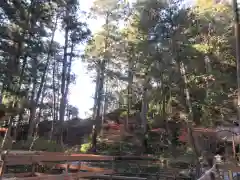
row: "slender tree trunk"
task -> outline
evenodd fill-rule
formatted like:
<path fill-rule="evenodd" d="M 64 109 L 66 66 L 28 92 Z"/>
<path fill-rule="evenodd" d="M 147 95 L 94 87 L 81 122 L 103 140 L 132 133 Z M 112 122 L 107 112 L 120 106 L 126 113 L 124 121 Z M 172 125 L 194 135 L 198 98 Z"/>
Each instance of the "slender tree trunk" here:
<path fill-rule="evenodd" d="M 57 115 L 56 111 L 57 113 L 56 108 L 57 108 L 56 103 L 56 88 L 55 81 L 56 67 L 56 63 L 54 59 L 53 64 L 52 78 L 52 82 L 53 96 L 53 120 L 52 122 L 50 135 L 49 139 L 51 142 L 53 138 L 54 126 L 54 125 L 57 120 L 57 116 L 56 113 Z"/>
<path fill-rule="evenodd" d="M 129 58 L 128 63 L 128 80 L 127 95 L 128 93 L 127 100 L 127 116 L 125 124 L 125 130 L 129 131 L 128 130 L 128 126 L 130 115 L 130 114 L 132 107 L 132 92 L 133 76 L 133 58 Z M 132 51 L 132 49 L 130 50 Z M 134 52 L 130 52 L 132 53 Z"/>
<path fill-rule="evenodd" d="M 61 83 L 59 79 L 57 79 L 56 87 L 57 86 L 58 87 L 57 90 L 56 105 L 56 121 L 60 120 L 59 119 L 60 104 L 60 99 L 61 91 L 60 93 L 61 87 Z M 59 63 L 55 64 L 57 65 L 56 74 L 57 75 L 59 75 L 60 74 L 59 69 L 59 67 L 57 67 L 61 64 Z"/>
<path fill-rule="evenodd" d="M 67 102 L 67 98 L 69 90 L 70 83 L 71 79 L 71 73 L 72 65 L 73 57 L 74 45 L 72 42 L 70 53 L 68 68 L 67 73 L 66 84 L 64 96 L 64 100 L 65 104 Z"/>
<path fill-rule="evenodd" d="M 41 119 L 42 111 L 42 105 L 39 110 L 38 117 L 36 118 L 35 129 L 33 139 L 31 144 L 29 148 L 30 151 L 33 150 L 33 147 L 35 143 L 38 138 L 38 134 L 39 132 L 38 127 Z M 44 82 L 44 85 L 40 102 L 42 104 L 43 104 L 44 96 L 46 90 L 46 86 L 45 85 L 46 85 Z"/>
<path fill-rule="evenodd" d="M 103 125 L 105 120 L 105 116 L 107 112 L 109 102 L 108 101 L 108 89 L 109 87 L 108 80 L 106 80 L 104 94 L 104 98 L 102 107 L 103 107 L 102 115 L 101 120 L 101 135 L 103 135 Z"/>
<path fill-rule="evenodd" d="M 188 86 L 188 82 L 186 74 L 185 66 L 183 62 L 180 59 L 179 51 L 180 51 L 182 47 L 179 45 L 177 39 L 176 41 L 176 36 L 178 33 L 179 32 L 174 32 L 173 35 L 173 37 L 171 41 L 172 47 L 172 52 L 174 60 L 176 61 L 177 67 L 181 76 L 183 84 L 184 84 L 184 92 L 185 100 L 188 112 L 188 116 L 186 120 L 186 124 L 188 132 L 189 140 L 191 146 L 197 158 L 196 160 L 197 162 L 197 174 L 197 178 L 200 174 L 200 164 L 199 160 L 200 154 L 196 146 L 195 141 L 193 134 L 193 129 L 192 124 L 194 121 L 193 110 L 191 101 L 190 96 L 190 94 Z"/>
<path fill-rule="evenodd" d="M 193 151 L 194 151 L 197 158 L 197 178 L 200 174 L 200 163 L 198 159 L 200 156 L 200 154 L 196 146 L 195 141 L 193 134 L 192 121 L 193 123 L 193 113 L 192 106 L 190 98 L 190 95 L 188 87 L 188 83 L 186 75 L 186 71 L 183 63 L 181 62 L 179 62 L 179 66 L 181 75 L 182 76 L 185 88 L 184 88 L 186 104 L 188 109 L 188 116 L 186 120 L 187 127 L 188 131 L 189 140 L 191 145 L 192 145 Z"/>
<path fill-rule="evenodd" d="M 56 17 L 53 30 L 52 32 L 51 41 L 49 45 L 48 53 L 47 55 L 46 64 L 44 68 L 40 83 L 40 85 L 36 96 L 36 100 L 32 99 L 32 106 L 30 110 L 29 122 L 29 126 L 28 137 L 32 137 L 33 135 L 33 130 L 35 125 L 34 120 L 36 112 L 36 109 L 39 103 L 39 101 L 41 94 L 43 90 L 43 88 L 45 81 L 46 76 L 49 65 L 50 60 L 51 58 L 52 48 L 54 40 L 55 34 L 57 28 L 58 16 L 56 16 Z"/>
<path fill-rule="evenodd" d="M 64 53 L 63 57 L 64 55 L 62 66 L 61 84 L 61 97 L 60 101 L 59 118 L 60 122 L 59 126 L 59 131 L 57 141 L 60 144 L 62 144 L 63 126 L 64 119 L 65 115 L 66 101 L 65 97 L 66 85 L 67 72 L 68 58 L 68 53 L 69 29 L 69 23 L 68 21 L 65 30 L 65 36 Z M 70 18 L 69 17 L 69 9 L 67 6 L 66 11 L 66 19 Z"/>
<path fill-rule="evenodd" d="M 73 56 L 74 44 L 72 43 L 71 47 L 69 60 L 69 64 L 65 64 L 67 65 L 66 66 L 68 65 L 68 67 L 66 67 L 66 70 L 64 73 L 66 73 L 66 78 L 64 78 L 65 83 L 66 82 L 65 88 L 62 92 L 62 86 L 61 89 L 61 94 L 62 96 L 60 102 L 60 121 L 61 125 L 60 130 L 61 128 L 60 134 L 61 132 L 60 136 L 61 140 L 60 138 L 59 143 L 63 143 L 63 142 L 65 138 L 63 138 L 63 129 L 64 131 L 62 124 L 63 123 L 66 110 L 67 104 L 67 97 L 69 89 L 71 72 L 72 60 Z M 63 82 L 63 77 L 62 79 L 62 84 Z M 68 108 L 67 111 L 68 113 Z M 63 93 L 65 94 L 62 94 Z"/>
<path fill-rule="evenodd" d="M 150 79 L 150 77 L 146 77 L 146 80 L 144 84 L 142 100 L 142 104 L 140 116 L 141 118 L 141 122 L 143 130 L 143 136 L 142 140 L 143 144 L 142 147 L 143 145 L 143 152 L 147 152 L 148 146 L 148 121 L 147 116 L 148 110 L 149 106 L 148 108 L 149 99 L 148 94 L 148 90 Z"/>
<path fill-rule="evenodd" d="M 100 113 L 102 108 L 101 107 L 102 101 L 102 97 L 104 85 L 105 74 L 105 70 L 107 62 L 107 58 L 108 58 L 106 53 L 108 52 L 108 46 L 109 30 L 108 28 L 109 24 L 109 20 L 110 12 L 108 12 L 106 16 L 105 23 L 105 24 L 107 27 L 107 34 L 104 41 L 104 48 L 105 52 L 103 61 L 100 62 L 100 74 L 99 81 L 98 92 L 98 96 L 96 104 L 97 104 L 96 110 L 95 125 L 93 126 L 92 133 L 92 150 L 95 151 L 96 151 L 97 145 L 97 130 L 98 132 L 100 128 L 99 126 L 101 123 L 101 117 Z"/>
<path fill-rule="evenodd" d="M 94 101 L 93 114 L 93 119 L 96 119 L 97 103 L 99 94 L 98 95 L 99 90 L 100 76 L 100 65 L 99 62 L 96 68 L 97 72 L 96 82 L 95 89 Z"/>
<path fill-rule="evenodd" d="M 211 62 L 210 56 L 209 55 L 211 54 L 210 50 L 211 50 L 209 46 L 210 46 L 211 30 L 211 23 L 209 23 L 208 31 L 208 35 L 204 37 L 205 39 L 205 43 L 206 43 L 208 47 L 207 49 L 207 53 L 204 58 L 205 68 L 206 75 L 209 76 L 212 71 Z M 210 90 L 209 85 L 208 78 L 206 81 L 206 90 L 205 101 L 206 105 L 207 105 L 208 105 L 209 91 Z M 207 106 L 205 106 L 203 109 L 204 110 L 203 114 L 204 118 L 203 116 L 204 121 L 208 121 L 209 123 L 208 112 Z M 211 124 L 212 122 L 212 121 L 210 122 Z"/>
<path fill-rule="evenodd" d="M 95 153 L 97 145 L 97 133 L 98 135 L 97 130 L 98 132 L 100 127 L 99 127 L 101 120 L 101 116 L 100 112 L 101 114 L 102 97 L 103 93 L 104 79 L 105 66 L 106 62 L 104 59 L 101 63 L 100 69 L 101 71 L 99 83 L 98 92 L 97 107 L 96 111 L 96 115 L 95 124 L 92 131 L 92 149 Z"/>
<path fill-rule="evenodd" d="M 143 130 L 143 133 L 146 133 L 147 127 L 147 120 L 148 104 L 148 99 L 147 95 L 148 91 L 146 87 L 144 87 L 143 96 L 142 102 L 141 113 L 141 118 Z"/>
<path fill-rule="evenodd" d="M 33 136 L 34 127 L 33 124 L 35 124 L 35 114 L 37 105 L 34 99 L 35 99 L 35 94 L 37 81 L 36 72 L 35 75 L 33 78 L 33 87 L 31 93 L 31 98 L 30 103 L 31 101 L 30 113 L 29 120 L 28 124 L 29 122 L 28 138 Z"/>

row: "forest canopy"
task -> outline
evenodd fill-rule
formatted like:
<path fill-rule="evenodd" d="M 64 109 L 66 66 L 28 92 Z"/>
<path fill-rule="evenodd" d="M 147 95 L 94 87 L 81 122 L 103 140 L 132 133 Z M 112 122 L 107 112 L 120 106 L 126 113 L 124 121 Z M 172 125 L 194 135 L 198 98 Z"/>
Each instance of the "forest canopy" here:
<path fill-rule="evenodd" d="M 139 110 L 144 132 L 150 123 L 156 126 L 160 123 L 169 120 L 200 126 L 215 126 L 229 121 L 237 117 L 236 94 L 237 87 L 236 74 L 236 54 L 233 20 L 233 9 L 229 3 L 203 0 L 198 0 L 189 8 L 185 6 L 183 1 L 141 0 L 130 2 L 123 0 L 94 0 L 89 17 L 104 20 L 104 24 L 98 32 L 91 34 L 87 24 L 87 18 L 81 10 L 81 2 L 74 0 L 28 1 L 23 0 L 19 1 L 3 1 L 0 8 L 0 72 L 1 104 L 12 114 L 8 124 L 29 122 L 28 137 L 34 136 L 34 129 L 41 120 L 51 120 L 60 124 L 52 128 L 59 137 L 63 135 L 63 122 L 78 116 L 78 109 L 69 103 L 69 85 L 75 82 L 76 76 L 72 69 L 74 60 L 82 61 L 88 65 L 88 70 L 94 72 L 95 75 L 93 79 L 96 85 L 92 118 L 101 125 L 102 115 L 117 109 L 123 109 L 127 124 L 129 117 Z M 60 44 L 56 39 L 56 31 L 63 31 L 64 45 Z M 78 46 L 85 44 L 84 53 L 78 51 Z"/>

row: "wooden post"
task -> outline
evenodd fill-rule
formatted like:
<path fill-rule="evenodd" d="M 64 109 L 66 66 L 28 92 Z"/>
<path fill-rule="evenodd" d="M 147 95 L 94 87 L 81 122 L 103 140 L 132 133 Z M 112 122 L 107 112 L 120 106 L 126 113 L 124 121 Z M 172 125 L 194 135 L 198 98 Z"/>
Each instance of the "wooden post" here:
<path fill-rule="evenodd" d="M 5 161 L 4 163 L 5 159 L 5 158 L 8 153 L 8 151 L 3 151 L 1 155 L 0 169 L 0 180 L 4 179 L 3 178 L 3 176 L 5 169 Z"/>
<path fill-rule="evenodd" d="M 234 138 L 234 134 L 232 134 L 232 142 L 233 156 L 234 160 L 236 157 L 235 144 Z"/>
<path fill-rule="evenodd" d="M 4 169 L 4 162 L 5 161 L 1 160 L 0 165 L 0 180 L 2 180 L 3 175 L 4 171 L 5 167 Z"/>
<path fill-rule="evenodd" d="M 229 180 L 233 180 L 233 173 L 230 169 L 228 172 Z"/>
<path fill-rule="evenodd" d="M 37 163 L 33 163 L 32 166 L 31 176 L 34 176 L 35 174 L 36 168 L 38 164 Z"/>
<path fill-rule="evenodd" d="M 115 159 L 113 159 L 112 162 L 112 171 L 115 172 Z M 113 180 L 113 173 L 111 173 L 111 174 L 110 177 L 111 175 L 111 180 Z"/>
<path fill-rule="evenodd" d="M 78 173 L 81 169 L 81 163 L 82 165 L 81 161 L 78 161 Z"/>

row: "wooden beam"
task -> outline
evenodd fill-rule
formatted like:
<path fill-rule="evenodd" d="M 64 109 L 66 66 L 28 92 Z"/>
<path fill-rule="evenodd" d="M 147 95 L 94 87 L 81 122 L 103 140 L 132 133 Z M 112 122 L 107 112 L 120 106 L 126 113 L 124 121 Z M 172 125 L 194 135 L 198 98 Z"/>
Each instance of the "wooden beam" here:
<path fill-rule="evenodd" d="M 84 170 L 90 172 L 102 172 L 108 170 L 104 168 L 94 167 L 89 166 L 82 164 L 84 165 L 79 166 L 78 164 L 70 164 L 69 167 L 67 163 L 64 164 L 57 164 L 55 167 L 55 169 L 66 169 L 68 167 L 69 170 Z M 107 174 L 111 174 L 115 171 L 109 169 L 108 171 L 110 172 Z"/>
<path fill-rule="evenodd" d="M 111 161 L 115 160 L 120 161 L 125 161 L 125 160 L 129 161 L 133 160 L 144 161 L 155 161 L 159 160 L 156 158 L 145 156 L 105 156 L 101 155 L 85 154 L 75 154 L 67 155 L 63 153 L 50 153 L 30 154 L 14 154 L 10 153 L 12 154 L 7 154 L 5 157 L 5 161 L 6 165 L 21 165 L 25 164 L 26 165 L 30 165 L 34 163 L 47 162 L 53 162 L 72 161 Z"/>
<path fill-rule="evenodd" d="M 233 172 L 240 172 L 240 166 L 239 166 L 232 164 L 224 164 L 222 165 L 218 165 L 218 168 L 221 170 L 229 171 L 229 170 Z"/>
<path fill-rule="evenodd" d="M 147 178 L 135 177 L 123 176 L 119 176 L 105 175 L 97 175 L 93 176 L 90 176 L 86 177 L 91 179 L 92 178 L 104 179 L 117 180 L 147 180 Z"/>
<path fill-rule="evenodd" d="M 79 178 L 87 178 L 91 176 L 92 177 L 97 177 L 107 173 L 103 172 L 99 173 L 89 172 L 81 172 L 77 173 L 70 173 L 54 175 L 49 175 L 41 173 L 34 173 L 38 176 L 34 177 L 17 177 L 13 179 L 15 180 L 58 180 L 62 179 L 67 180 L 79 180 Z M 6 178 L 4 179 L 9 180 L 14 178 L 12 177 L 10 178 Z"/>
<path fill-rule="evenodd" d="M 82 154 L 63 155 L 56 154 L 56 155 L 51 154 L 41 155 L 16 155 L 8 154 L 10 155 L 6 155 L 5 160 L 6 165 L 30 165 L 34 163 L 47 162 L 53 162 L 72 161 L 111 161 L 115 158 L 111 156 L 106 156 Z"/>
<path fill-rule="evenodd" d="M 27 172 L 23 173 L 12 173 L 4 174 L 3 178 L 20 178 L 29 177 L 33 174 L 30 172 Z"/>
<path fill-rule="evenodd" d="M 160 159 L 149 156 L 116 156 L 115 155 L 114 160 L 119 160 L 120 161 L 125 160 L 132 161 L 130 160 L 136 161 L 134 160 L 143 161 L 157 161 Z"/>

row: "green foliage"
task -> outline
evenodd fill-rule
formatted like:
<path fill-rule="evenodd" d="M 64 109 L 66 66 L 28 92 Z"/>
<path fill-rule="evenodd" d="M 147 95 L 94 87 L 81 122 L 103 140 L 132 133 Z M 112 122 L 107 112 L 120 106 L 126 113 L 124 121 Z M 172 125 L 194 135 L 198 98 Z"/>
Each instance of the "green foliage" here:
<path fill-rule="evenodd" d="M 141 120 L 160 124 L 167 119 L 178 121 L 184 121 L 201 126 L 215 126 L 219 121 L 223 122 L 231 116 L 236 116 L 235 92 L 237 88 L 236 77 L 235 38 L 232 26 L 233 20 L 232 8 L 226 3 L 216 3 L 216 1 L 198 0 L 192 8 L 182 8 L 181 1 L 139 0 L 132 4 L 122 0 L 94 0 L 91 15 L 103 18 L 105 25 L 89 39 L 90 32 L 86 23 L 81 21 L 78 1 L 53 1 L 55 0 L 34 2 L 25 0 L 14 2 L 10 0 L 1 3 L 0 22 L 0 80 L 1 102 L 11 115 L 19 115 L 14 119 L 20 123 L 29 121 L 33 128 L 35 120 L 51 120 L 63 122 L 67 119 L 76 118 L 79 110 L 69 104 L 68 97 L 70 85 L 75 82 L 76 77 L 72 70 L 73 62 L 81 55 L 88 65 L 89 70 L 96 72 L 96 97 L 94 114 L 105 104 L 106 112 L 122 106 L 130 108 L 130 117 L 141 109 Z M 35 149 L 46 149 L 49 144 L 51 151 L 59 149 L 53 142 L 48 142 L 40 138 L 36 142 Z M 64 44 L 55 42 L 55 35 L 57 30 L 63 30 Z M 79 54 L 78 45 L 87 41 L 84 54 Z M 19 148 L 27 149 L 30 145 L 28 141 L 19 143 Z M 90 143 L 84 145 L 82 151 L 87 152 Z M 127 109 L 119 116 L 127 117 Z M 11 108 L 12 102 L 17 103 L 17 107 Z M 26 109 L 30 109 L 30 113 L 26 113 Z M 107 103 L 102 103 L 104 98 Z M 136 104 L 141 107 L 135 108 Z M 124 23 L 124 27 L 119 26 Z"/>
<path fill-rule="evenodd" d="M 126 109 L 125 111 L 121 112 L 120 117 L 125 118 L 123 117 L 127 117 L 128 113 Z M 136 110 L 131 109 L 129 113 L 130 116 L 134 115 L 136 112 Z"/>
<path fill-rule="evenodd" d="M 231 24 L 233 19 L 231 7 L 226 3 L 218 3 L 211 1 L 199 0 L 193 8 L 179 8 L 179 2 L 164 2 L 156 0 L 152 1 L 136 1 L 130 9 L 123 6 L 119 11 L 131 12 L 123 29 L 108 29 L 112 36 L 105 36 L 108 34 L 105 28 L 99 33 L 104 37 L 108 37 L 109 45 L 107 49 L 107 56 L 111 65 L 106 71 L 115 73 L 106 73 L 105 78 L 121 80 L 122 84 L 131 83 L 132 92 L 131 96 L 127 96 L 127 88 L 119 90 L 116 94 L 120 104 L 127 105 L 128 100 L 131 100 L 133 104 L 143 99 L 143 87 L 146 86 L 146 79 L 149 77 L 151 82 L 147 88 L 148 90 L 148 109 L 145 115 L 149 122 L 166 120 L 166 118 L 173 119 L 177 121 L 187 119 L 179 116 L 179 114 L 189 118 L 188 112 L 193 112 L 191 120 L 195 124 L 205 126 L 213 126 L 221 119 L 228 118 L 228 116 L 235 116 L 236 110 L 233 98 L 229 98 L 229 95 L 234 93 L 236 87 L 235 47 L 233 29 Z M 86 57 L 95 57 L 95 60 L 100 60 L 101 55 L 104 55 L 103 44 L 93 42 L 104 42 L 99 40 L 98 32 L 90 43 L 86 48 Z M 123 68 L 133 72 L 133 82 L 130 81 L 130 75 L 126 76 Z M 181 63 L 186 71 L 186 79 L 181 72 Z M 114 82 L 108 82 L 108 86 L 113 87 L 117 86 Z M 190 99 L 186 101 L 186 89 L 190 95 Z M 130 62 L 134 62 L 134 66 L 130 69 Z M 122 112 L 121 117 L 126 116 L 126 112 Z M 90 46 L 92 51 L 87 51 Z M 165 16 L 158 16 L 162 13 Z M 119 22 L 120 19 L 113 20 Z"/>
<path fill-rule="evenodd" d="M 32 150 L 39 151 L 57 152 L 62 152 L 63 150 L 64 149 L 60 145 L 53 141 L 49 141 L 42 138 L 38 138 L 35 142 L 33 146 Z M 29 150 L 30 147 L 32 143 L 32 139 L 26 141 L 22 141 L 16 142 L 17 143 L 13 144 L 12 149 L 13 149 L 20 150 L 18 149 L 25 150 Z"/>
<path fill-rule="evenodd" d="M 41 138 L 40 138 L 38 139 L 37 139 L 33 147 L 33 150 L 50 151 L 48 152 L 59 152 L 63 151 L 63 149 L 59 143 L 58 145 L 55 141 L 51 141 L 45 140 Z"/>
<path fill-rule="evenodd" d="M 129 143 L 119 142 L 108 144 L 107 144 L 103 142 L 98 144 L 98 148 L 101 154 L 110 155 L 122 155 L 130 153 L 135 153 L 133 152 L 137 149 L 134 149 L 132 144 Z"/>
<path fill-rule="evenodd" d="M 7 114 L 11 116 L 15 116 L 14 121 L 20 124 L 23 122 L 30 122 L 28 138 L 33 134 L 33 129 L 38 121 L 47 120 L 59 120 L 63 122 L 66 114 L 67 119 L 77 118 L 78 114 L 77 108 L 70 105 L 68 101 L 68 96 L 69 86 L 74 83 L 76 78 L 72 68 L 72 62 L 80 56 L 80 54 L 77 49 L 78 44 L 88 40 L 90 33 L 86 23 L 78 16 L 82 16 L 78 1 L 57 0 L 43 1 L 38 2 L 25 0 L 15 2 L 15 0 L 5 1 L 1 4 L 0 21 L 0 91 L 0 103 L 7 107 Z M 63 33 L 62 36 L 66 43 L 62 44 L 56 37 L 56 31 Z M 58 117 L 59 112 L 63 112 L 60 117 Z M 27 114 L 26 110 L 31 110 Z M 60 102 L 60 93 L 62 97 Z"/>
<path fill-rule="evenodd" d="M 86 153 L 90 150 L 91 146 L 91 145 L 90 141 L 89 143 L 82 144 L 80 150 L 81 153 Z"/>
<path fill-rule="evenodd" d="M 42 138 L 38 138 L 34 143 L 32 150 L 40 151 L 57 152 L 62 152 L 63 150 L 62 146 L 53 141 L 49 141 Z M 12 149 L 13 149 L 20 150 L 18 149 L 25 150 L 29 150 L 30 147 L 32 143 L 32 139 L 30 139 L 26 141 L 21 141 L 17 142 L 14 144 L 13 145 Z"/>

